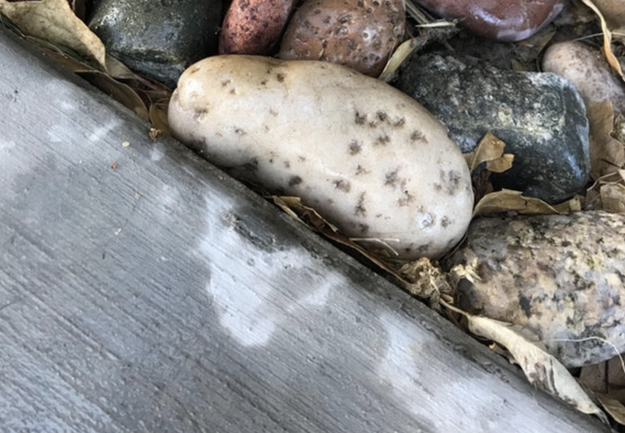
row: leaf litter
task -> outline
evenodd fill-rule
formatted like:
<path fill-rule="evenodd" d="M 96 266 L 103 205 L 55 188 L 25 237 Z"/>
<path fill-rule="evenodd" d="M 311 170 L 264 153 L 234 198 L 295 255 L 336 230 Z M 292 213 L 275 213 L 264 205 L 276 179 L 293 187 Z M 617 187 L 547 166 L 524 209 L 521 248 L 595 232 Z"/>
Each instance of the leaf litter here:
<path fill-rule="evenodd" d="M 453 305 L 455 288 L 461 279 L 479 278 L 473 266 L 456 267 L 446 274 L 436 262 L 423 258 L 413 262 L 401 263 L 388 256 L 388 248 L 381 248 L 384 254 L 363 248 L 358 242 L 343 235 L 335 227 L 297 197 L 267 196 L 282 210 L 330 240 L 358 254 L 367 262 L 377 267 L 404 289 L 456 323 L 464 322 L 469 332 L 496 343 L 499 353 L 504 347 L 511 360 L 519 365 L 532 384 L 570 403 L 584 413 L 594 414 L 605 421 L 605 415 L 590 397 L 594 398 L 616 422 L 625 425 L 625 365 L 620 355 L 607 362 L 583 368 L 579 380 L 590 392 L 585 392 L 575 378 L 554 358 L 545 352 L 535 338 L 507 323 L 468 314 Z M 0 13 L 1 23 L 11 28 L 65 67 L 94 84 L 152 124 L 149 135 L 153 141 L 160 134 L 168 134 L 166 108 L 172 90 L 159 83 L 136 74 L 120 62 L 107 54 L 103 44 L 76 15 L 80 10 L 80 3 L 71 8 L 66 0 L 0 1 Z M 601 103 L 587 108 L 591 132 L 591 170 L 594 183 L 583 196 L 577 196 L 563 204 L 551 205 L 517 191 L 506 190 L 493 192 L 489 186 L 488 175 L 492 172 L 499 173 L 511 168 L 515 155 L 504 153 L 505 143 L 490 133 L 486 134 L 475 150 L 465 156 L 472 173 L 481 172 L 474 177 L 477 198 L 473 216 L 497 213 L 540 214 L 564 214 L 581 210 L 602 209 L 612 212 L 625 213 L 625 156 L 623 118 L 622 113 L 614 113 L 610 103 Z M 434 43 L 443 43 L 459 31 L 455 22 L 435 21 L 426 11 L 406 0 L 407 10 L 419 30 L 418 34 L 405 41 L 391 57 L 380 78 L 389 82 L 408 55 Z M 625 44 L 625 4 L 620 0 L 578 0 L 575 5 L 578 11 L 580 1 L 596 15 L 601 27 L 603 54 L 616 73 L 623 77 L 620 63 L 614 52 L 615 42 Z M 527 70 L 554 36 L 555 30 L 546 29 L 533 37 L 517 44 L 511 66 L 514 70 Z M 385 247 L 385 239 L 378 242 Z"/>
<path fill-rule="evenodd" d="M 108 54 L 102 42 L 75 14 L 67 0 L 8 1 L 0 0 L 0 14 L 11 23 L 10 28 L 17 28 L 21 36 L 60 64 L 88 81 L 134 112 L 144 120 L 159 119 L 158 129 L 167 134 L 168 129 L 163 121 L 163 116 L 156 113 L 164 100 L 169 100 L 172 90 L 160 83 L 134 73 L 121 62 Z M 155 109 L 151 110 L 152 105 L 158 105 Z"/>

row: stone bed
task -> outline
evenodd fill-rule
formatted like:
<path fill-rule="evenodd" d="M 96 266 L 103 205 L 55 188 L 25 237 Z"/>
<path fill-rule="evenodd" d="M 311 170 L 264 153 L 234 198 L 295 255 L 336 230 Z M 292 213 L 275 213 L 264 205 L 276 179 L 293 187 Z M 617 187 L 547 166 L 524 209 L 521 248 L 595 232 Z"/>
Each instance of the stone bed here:
<path fill-rule="evenodd" d="M 608 428 L 531 387 L 520 372 L 410 296 L 339 251 L 171 139 L 148 139 L 148 125 L 89 85 L 51 63 L 0 28 L 0 97 L 3 107 L 0 126 L 0 431 L 5 432 L 360 432 L 601 432 Z"/>

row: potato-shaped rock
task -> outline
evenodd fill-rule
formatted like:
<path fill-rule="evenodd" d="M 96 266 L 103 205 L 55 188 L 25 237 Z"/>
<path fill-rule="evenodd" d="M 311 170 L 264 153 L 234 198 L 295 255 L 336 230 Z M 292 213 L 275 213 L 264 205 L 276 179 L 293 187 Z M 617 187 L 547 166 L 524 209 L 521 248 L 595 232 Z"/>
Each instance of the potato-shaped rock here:
<path fill-rule="evenodd" d="M 364 74 L 376 77 L 380 75 L 395 47 L 401 43 L 405 32 L 405 12 L 403 0 L 306 0 L 294 14 L 283 37 L 279 57 L 286 60 L 321 60 L 348 66 Z"/>
<path fill-rule="evenodd" d="M 561 76 L 571 82 L 581 96 L 588 107 L 593 104 L 609 101 L 613 104 L 615 110 L 619 112 L 625 112 L 625 86 L 620 78 L 612 72 L 607 62 L 601 53 L 580 42 L 569 41 L 554 44 L 548 48 L 544 55 L 542 64 L 544 72 L 551 72 Z"/>
<path fill-rule="evenodd" d="M 443 126 L 413 99 L 381 81 L 363 75 L 343 66 L 318 61 L 286 61 L 254 56 L 215 56 L 203 60 L 188 68 L 182 76 L 169 104 L 169 124 L 173 135 L 234 176 L 256 182 L 275 193 L 299 196 L 348 236 L 378 248 L 386 245 L 401 258 L 412 259 L 422 256 L 439 257 L 457 243 L 464 234 L 471 218 L 473 195 L 468 168 L 457 146 L 448 136 Z"/>

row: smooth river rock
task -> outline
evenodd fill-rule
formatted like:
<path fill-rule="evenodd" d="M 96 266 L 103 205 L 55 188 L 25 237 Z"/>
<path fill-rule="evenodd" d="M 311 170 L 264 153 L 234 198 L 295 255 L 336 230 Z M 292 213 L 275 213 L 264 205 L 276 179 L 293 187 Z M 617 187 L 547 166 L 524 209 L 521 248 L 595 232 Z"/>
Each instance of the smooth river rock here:
<path fill-rule="evenodd" d="M 484 37 L 501 41 L 519 41 L 530 37 L 554 19 L 564 8 L 565 0 L 543 0 L 539 1 L 515 0 L 416 0 L 416 3 L 449 20 L 459 19 L 461 25 L 472 32 Z"/>
<path fill-rule="evenodd" d="M 444 263 L 449 268 L 458 264 L 474 264 L 481 281 L 462 280 L 459 286 L 458 305 L 468 312 L 519 325 L 542 342 L 549 352 L 570 368 L 601 362 L 625 351 L 625 263 L 625 214 L 615 214 L 602 211 L 589 211 L 563 216 L 558 215 L 523 217 L 478 218 L 471 225 L 464 245 Z"/>
<path fill-rule="evenodd" d="M 156 2 L 149 0 L 100 0 L 96 4 L 88 26 L 102 41 L 110 54 L 119 59 L 134 71 L 173 87 L 184 70 L 192 63 L 217 52 L 218 32 L 221 22 L 221 0 L 164 0 Z"/>
<path fill-rule="evenodd" d="M 625 84 L 612 70 L 600 50 L 592 48 L 581 42 L 571 41 L 552 44 L 546 51 L 543 57 L 542 65 L 544 72 L 551 72 L 561 76 L 571 82 L 584 100 L 587 106 L 608 101 L 612 103 L 615 110 L 621 113 L 625 113 Z"/>
<path fill-rule="evenodd" d="M 420 57 L 413 56 L 399 74 L 394 86 L 412 96 L 444 123 L 464 154 L 473 150 L 484 135 L 490 131 L 506 143 L 505 152 L 514 154 L 513 167 L 504 173 L 491 175 L 494 187 L 518 190 L 551 203 L 563 202 L 585 186 L 589 176 L 589 130 L 583 101 L 573 86 L 566 80 L 554 74 L 501 70 L 477 59 L 456 54 L 428 54 Z"/>

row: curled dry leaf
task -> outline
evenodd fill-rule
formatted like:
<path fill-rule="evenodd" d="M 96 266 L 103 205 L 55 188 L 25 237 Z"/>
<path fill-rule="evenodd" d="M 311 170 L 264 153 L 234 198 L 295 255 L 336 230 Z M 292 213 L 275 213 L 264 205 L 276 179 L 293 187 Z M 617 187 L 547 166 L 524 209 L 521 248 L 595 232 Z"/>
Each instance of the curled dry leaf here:
<path fill-rule="evenodd" d="M 410 39 L 405 41 L 398 46 L 393 52 L 383 70 L 378 78 L 389 83 L 393 79 L 397 70 L 419 45 L 419 40 L 415 38 Z"/>
<path fill-rule="evenodd" d="M 593 3 L 605 19 L 607 25 L 613 33 L 622 33 L 625 28 L 625 2 L 622 0 L 593 0 Z M 619 39 L 623 39 L 621 35 Z M 618 38 L 615 34 L 615 38 Z"/>
<path fill-rule="evenodd" d="M 470 332 L 478 336 L 495 342 L 508 350 L 517 364 L 520 366 L 529 382 L 538 388 L 543 390 L 572 405 L 581 412 L 598 416 L 604 423 L 608 423 L 606 415 L 593 402 L 577 381 L 561 363 L 542 349 L 535 343 L 531 342 L 510 324 L 478 316 L 474 316 L 454 307 L 442 304 L 446 307 L 465 318 Z"/>
<path fill-rule="evenodd" d="M 511 168 L 514 158 L 513 154 L 504 154 L 505 143 L 489 131 L 480 141 L 475 149 L 469 153 L 463 155 L 469 167 L 470 171 L 474 171 L 481 163 L 486 163 L 486 169 L 492 172 L 501 173 Z"/>
<path fill-rule="evenodd" d="M 526 215 L 533 215 L 564 214 L 581 210 L 581 202 L 580 197 L 575 197 L 563 203 L 556 205 L 551 205 L 537 198 L 524 196 L 521 191 L 507 190 L 503 190 L 487 194 L 477 203 L 474 209 L 473 216 L 498 213 L 512 211 Z"/>
<path fill-rule="evenodd" d="M 625 213 L 625 170 L 621 169 L 614 173 L 609 174 L 597 179 L 595 183 L 589 188 L 586 194 L 584 206 L 584 210 L 595 210 L 600 209 L 617 213 Z"/>
<path fill-rule="evenodd" d="M 609 360 L 604 362 L 583 367 L 580 373 L 580 380 L 586 387 L 594 392 L 601 393 L 608 395 L 621 402 L 625 402 L 625 361 L 622 355 L 618 354 Z"/>
<path fill-rule="evenodd" d="M 602 186 L 600 191 L 602 204 L 603 209 L 610 212 L 619 213 L 625 213 L 625 186 L 621 183 L 616 184 L 610 184 Z"/>
<path fill-rule="evenodd" d="M 105 48 L 100 40 L 74 13 L 66 0 L 48 0 L 21 2 L 9 2 L 5 0 L 0 0 L 0 11 L 5 15 L 25 34 L 49 41 L 54 44 L 67 46 L 81 55 L 96 62 L 102 70 L 106 70 Z"/>
<path fill-rule="evenodd" d="M 152 125 L 154 125 L 154 129 L 158 131 L 158 134 L 162 134 L 166 136 L 171 136 L 169 129 L 167 117 L 167 104 L 168 100 L 162 100 L 164 101 L 159 101 L 151 105 L 149 109 L 149 119 Z"/>
<path fill-rule="evenodd" d="M 613 107 L 611 102 L 601 102 L 587 106 L 587 116 L 589 121 L 590 133 L 590 147 L 591 175 L 594 180 L 598 179 L 606 175 L 617 171 L 625 166 L 625 145 L 612 136 L 614 129 L 614 122 Z"/>
<path fill-rule="evenodd" d="M 603 33 L 603 48 L 604 54 L 607 60 L 610 65 L 621 77 L 625 79 L 620 64 L 618 60 L 612 51 L 611 44 L 612 37 L 612 33 L 605 19 L 603 14 L 593 1 L 589 0 L 581 0 L 584 4 L 594 11 L 600 20 L 601 26 Z"/>
<path fill-rule="evenodd" d="M 622 425 L 625 425 L 625 405 L 619 400 L 615 399 L 608 395 L 600 393 L 594 393 L 595 398 L 596 397 L 603 408 L 616 422 Z"/>
<path fill-rule="evenodd" d="M 84 79 L 88 81 L 96 87 L 108 94 L 123 105 L 135 112 L 140 117 L 144 120 L 149 120 L 149 112 L 147 106 L 139 95 L 129 86 L 123 83 L 118 82 L 109 75 L 100 71 L 94 70 L 79 73 Z"/>
<path fill-rule="evenodd" d="M 594 396 L 606 412 L 611 415 L 614 420 L 622 425 L 625 425 L 625 361 L 620 354 L 605 362 L 587 366 L 582 368 L 579 378 L 584 387 L 592 392 Z"/>

